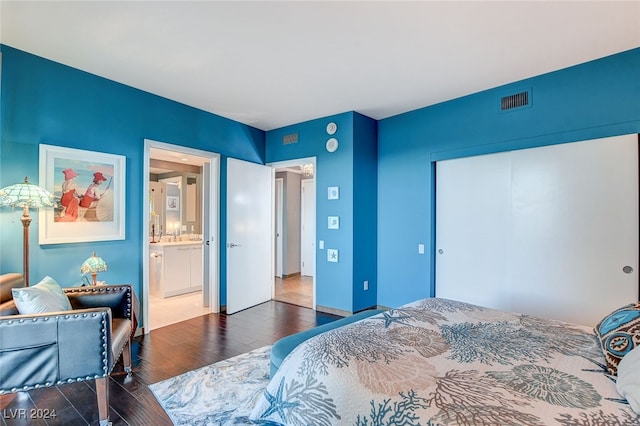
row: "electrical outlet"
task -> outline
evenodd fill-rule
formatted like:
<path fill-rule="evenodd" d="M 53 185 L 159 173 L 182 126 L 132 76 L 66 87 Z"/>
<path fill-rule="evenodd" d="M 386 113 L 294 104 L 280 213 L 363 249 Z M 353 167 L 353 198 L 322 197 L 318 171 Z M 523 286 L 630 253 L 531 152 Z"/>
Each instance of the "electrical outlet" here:
<path fill-rule="evenodd" d="M 369 283 L 366 279 L 364 282 L 364 291 L 367 291 L 369 288 Z"/>

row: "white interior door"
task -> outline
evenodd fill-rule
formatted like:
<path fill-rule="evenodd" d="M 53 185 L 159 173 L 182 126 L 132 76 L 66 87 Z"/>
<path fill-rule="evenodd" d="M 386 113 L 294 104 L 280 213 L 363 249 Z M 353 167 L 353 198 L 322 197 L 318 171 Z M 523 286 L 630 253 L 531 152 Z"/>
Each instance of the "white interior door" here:
<path fill-rule="evenodd" d="M 282 279 L 283 263 L 283 211 L 284 207 L 283 198 L 283 178 L 275 178 L 275 213 L 276 217 L 275 222 L 275 276 Z"/>
<path fill-rule="evenodd" d="M 436 296 L 451 298 L 500 309 L 515 311 L 594 326 L 609 311 L 638 300 L 638 135 L 625 136 L 439 162 L 437 166 L 436 217 Z"/>
<path fill-rule="evenodd" d="M 532 150 L 513 152 L 512 199 L 513 232 L 512 237 L 512 282 L 525 284 L 512 286 L 512 308 L 520 312 L 528 306 L 534 306 L 537 314 L 593 326 L 608 313 L 621 306 L 638 300 L 638 201 L 638 138 L 636 134 L 617 137 L 544 147 Z M 634 272 L 630 274 L 623 272 L 624 266 L 630 266 Z"/>
<path fill-rule="evenodd" d="M 509 248 L 511 213 L 509 153 L 464 158 L 437 162 L 436 217 L 436 297 L 452 299 L 489 307 L 503 305 L 499 299 L 506 296 L 503 290 L 510 281 L 511 252 Z"/>
<path fill-rule="evenodd" d="M 233 313 L 270 300 L 273 292 L 273 240 L 274 223 L 273 218 L 273 187 L 274 181 L 273 168 L 234 159 L 227 159 L 227 313 Z"/>
<path fill-rule="evenodd" d="M 316 194 L 314 181 L 310 179 L 303 179 L 301 182 L 301 275 L 306 276 L 314 276 L 315 264 L 315 226 L 316 228 L 315 212 L 316 208 L 315 203 Z"/>

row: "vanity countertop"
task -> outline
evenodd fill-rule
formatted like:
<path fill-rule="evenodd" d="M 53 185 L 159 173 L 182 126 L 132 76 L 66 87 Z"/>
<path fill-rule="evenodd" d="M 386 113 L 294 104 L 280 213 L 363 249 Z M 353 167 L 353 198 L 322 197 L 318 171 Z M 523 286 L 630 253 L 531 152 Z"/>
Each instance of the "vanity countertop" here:
<path fill-rule="evenodd" d="M 186 240 L 182 241 L 167 241 L 151 243 L 150 241 L 150 247 L 158 246 L 162 247 L 169 246 L 173 246 L 194 245 L 202 245 L 202 240 Z"/>

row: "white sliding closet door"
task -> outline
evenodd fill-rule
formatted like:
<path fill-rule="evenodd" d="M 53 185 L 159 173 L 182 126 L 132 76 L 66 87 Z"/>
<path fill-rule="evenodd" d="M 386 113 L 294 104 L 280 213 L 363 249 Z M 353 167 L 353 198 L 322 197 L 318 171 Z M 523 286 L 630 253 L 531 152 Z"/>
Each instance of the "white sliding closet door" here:
<path fill-rule="evenodd" d="M 496 308 L 591 325 L 595 325 L 605 314 L 622 305 L 638 300 L 638 135 L 616 137 L 439 162 L 437 166 L 436 213 L 436 295 Z M 624 267 L 631 267 L 633 271 L 627 274 Z"/>
<path fill-rule="evenodd" d="M 505 305 L 496 298 L 504 296 L 504 289 L 510 280 L 509 266 L 511 262 L 509 249 L 511 223 L 510 174 L 509 153 L 505 153 L 437 162 L 436 217 L 436 296 L 487 306 Z"/>

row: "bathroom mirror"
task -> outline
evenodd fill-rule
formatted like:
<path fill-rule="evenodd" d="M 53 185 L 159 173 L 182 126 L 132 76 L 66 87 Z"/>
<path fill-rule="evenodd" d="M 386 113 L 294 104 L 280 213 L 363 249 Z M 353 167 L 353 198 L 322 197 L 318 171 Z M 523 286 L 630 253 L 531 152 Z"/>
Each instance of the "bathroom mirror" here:
<path fill-rule="evenodd" d="M 176 234 L 196 237 L 202 233 L 202 167 L 194 164 L 184 164 L 180 162 L 170 161 L 172 157 L 160 149 L 153 153 L 157 158 L 151 157 L 150 162 L 149 187 L 150 213 L 150 232 L 155 228 L 156 239 L 165 236 Z M 150 235 L 152 242 L 154 235 Z"/>
<path fill-rule="evenodd" d="M 165 210 L 164 227 L 166 235 L 180 235 L 182 231 L 182 206 L 183 202 L 182 185 L 182 177 L 180 176 L 159 179 L 160 182 L 165 184 L 164 188 L 165 192 L 165 203 L 164 208 Z"/>

